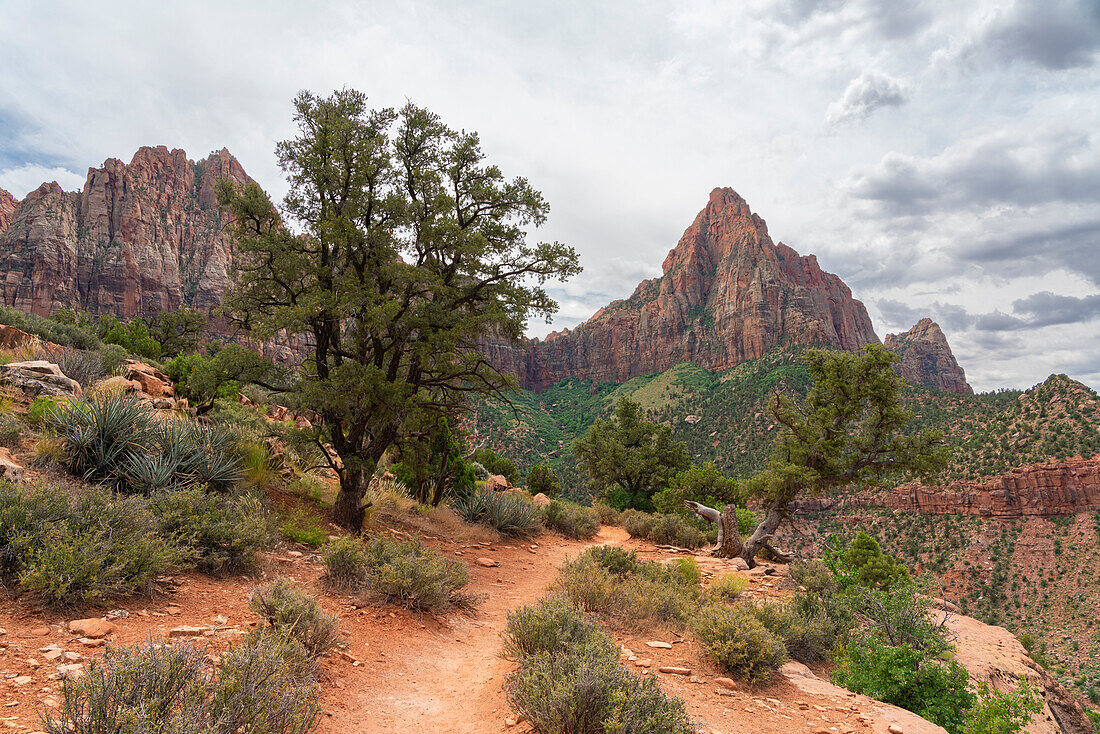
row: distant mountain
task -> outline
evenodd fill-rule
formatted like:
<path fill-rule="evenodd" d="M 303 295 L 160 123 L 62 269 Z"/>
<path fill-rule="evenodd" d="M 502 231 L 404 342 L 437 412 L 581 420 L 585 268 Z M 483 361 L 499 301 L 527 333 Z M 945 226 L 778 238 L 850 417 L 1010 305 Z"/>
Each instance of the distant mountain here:
<path fill-rule="evenodd" d="M 184 151 L 157 147 L 140 147 L 129 164 L 110 158 L 100 168 L 89 169 L 85 186 L 79 192 L 65 192 L 55 183 L 44 183 L 14 207 L 11 195 L 0 191 L 0 302 L 43 316 L 64 308 L 131 318 L 189 306 L 208 313 L 222 302 L 228 284 L 234 249 L 216 200 L 216 183 L 225 177 L 242 183 L 250 179 L 235 158 L 225 148 L 196 163 L 188 160 Z"/>
<path fill-rule="evenodd" d="M 900 359 L 896 366 L 897 372 L 912 383 L 943 391 L 959 393 L 974 393 L 971 387 L 966 381 L 964 372 L 957 362 L 940 327 L 930 319 L 923 318 L 905 334 L 888 334 L 884 342 L 887 348 L 899 355 Z"/>
<path fill-rule="evenodd" d="M 854 351 L 867 343 L 879 343 L 866 310 L 839 277 L 821 270 L 814 255 L 802 256 L 784 243 L 773 244 L 765 223 L 733 189 L 718 188 L 664 261 L 662 277 L 641 282 L 630 298 L 609 304 L 576 328 L 550 334 L 545 340 L 533 340 L 523 347 L 491 342 L 485 345 L 491 360 L 499 367 L 517 376 L 520 386 L 540 392 L 568 377 L 620 383 L 638 376 L 661 372 L 684 361 L 717 372 L 760 357 L 777 346 L 827 346 Z M 938 328 L 911 332 L 896 344 L 903 354 L 903 374 L 913 382 L 937 389 L 971 391 L 941 332 Z M 925 354 L 936 356 L 930 363 Z"/>

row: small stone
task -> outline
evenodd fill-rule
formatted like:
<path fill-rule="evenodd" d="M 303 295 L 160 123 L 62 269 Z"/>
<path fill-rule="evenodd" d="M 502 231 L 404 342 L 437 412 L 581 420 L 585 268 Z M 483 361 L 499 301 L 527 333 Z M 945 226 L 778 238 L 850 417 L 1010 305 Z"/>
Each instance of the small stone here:
<path fill-rule="evenodd" d="M 170 606 L 164 609 L 165 613 L 171 616 L 177 616 L 181 614 L 182 610 L 179 606 Z"/>
<path fill-rule="evenodd" d="M 58 665 L 57 670 L 61 677 L 71 680 L 82 678 L 85 673 L 83 664 L 78 663 L 66 665 Z"/>
<path fill-rule="evenodd" d="M 210 629 L 208 627 L 196 626 L 181 626 L 169 630 L 168 637 L 170 638 L 183 637 L 194 637 L 201 636 Z"/>
<path fill-rule="evenodd" d="M 490 558 L 484 557 L 479 557 L 476 561 L 478 565 L 482 567 L 487 568 L 500 567 L 500 562 Z"/>
<path fill-rule="evenodd" d="M 46 652 L 45 652 L 43 656 L 46 661 L 52 662 L 58 659 L 62 656 L 64 651 L 57 649 L 52 649 Z"/>
<path fill-rule="evenodd" d="M 64 660 L 71 662 L 75 662 L 81 660 L 83 656 L 78 653 L 74 652 L 65 652 L 62 656 Z"/>
<path fill-rule="evenodd" d="M 69 630 L 83 637 L 95 639 L 103 638 L 113 633 L 117 630 L 117 626 L 112 622 L 99 618 L 90 618 L 86 619 L 75 620 L 68 623 Z"/>
<path fill-rule="evenodd" d="M 649 659 L 645 659 L 643 660 L 639 660 L 635 662 L 635 666 L 643 668 L 649 668 L 654 664 L 653 660 Z"/>
<path fill-rule="evenodd" d="M 106 643 L 104 639 L 97 639 L 82 637 L 77 640 L 82 646 L 93 648 L 102 646 Z"/>
<path fill-rule="evenodd" d="M 292 550 L 287 552 L 287 556 L 295 558 L 301 558 L 304 554 L 300 551 Z"/>
<path fill-rule="evenodd" d="M 47 626 L 38 627 L 31 630 L 30 633 L 33 636 L 42 637 L 47 636 L 51 633 L 51 628 Z"/>
<path fill-rule="evenodd" d="M 749 569 L 747 562 L 742 558 L 738 557 L 731 560 L 730 565 L 734 569 L 742 571 L 748 571 Z"/>
<path fill-rule="evenodd" d="M 659 669 L 661 673 L 686 676 L 690 676 L 692 672 L 691 668 L 686 668 L 674 666 L 661 666 Z"/>
<path fill-rule="evenodd" d="M 645 643 L 648 647 L 658 649 L 672 649 L 672 644 L 666 642 L 660 641 L 648 641 Z"/>
<path fill-rule="evenodd" d="M 892 723 L 887 726 L 887 731 L 890 734 L 904 734 L 904 730 L 896 723 Z"/>
<path fill-rule="evenodd" d="M 212 620 L 215 624 L 220 625 L 224 625 L 228 623 L 229 619 L 226 615 L 218 614 L 213 617 Z"/>
<path fill-rule="evenodd" d="M 18 676 L 11 681 L 14 686 L 19 687 L 31 682 L 35 679 L 31 676 L 25 676 Z"/>
<path fill-rule="evenodd" d="M 714 682 L 718 685 L 728 690 L 736 690 L 737 687 L 735 681 L 727 677 L 719 677 L 714 679 Z"/>

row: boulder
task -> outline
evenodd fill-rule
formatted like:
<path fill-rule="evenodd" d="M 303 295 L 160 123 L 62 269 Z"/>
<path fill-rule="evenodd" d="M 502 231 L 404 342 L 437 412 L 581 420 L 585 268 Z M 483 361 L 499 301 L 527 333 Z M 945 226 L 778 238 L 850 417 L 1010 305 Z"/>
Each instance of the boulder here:
<path fill-rule="evenodd" d="M 23 467 L 16 462 L 8 449 L 0 446 L 0 475 L 12 482 L 19 482 L 23 481 L 24 471 Z"/>
<path fill-rule="evenodd" d="M 88 618 L 70 621 L 67 626 L 71 632 L 85 638 L 94 639 L 98 639 L 103 638 L 113 633 L 117 630 L 117 626 L 113 623 L 101 618 Z"/>
<path fill-rule="evenodd" d="M 170 378 L 160 370 L 145 363 L 127 359 L 124 375 L 127 379 L 137 382 L 141 387 L 141 392 L 153 398 L 174 397 L 174 386 Z"/>
<path fill-rule="evenodd" d="M 504 491 L 510 488 L 511 485 L 507 478 L 502 475 L 490 475 L 488 479 L 488 488 L 494 491 Z"/>
<path fill-rule="evenodd" d="M 270 405 L 267 411 L 268 416 L 275 421 L 285 421 L 290 419 L 290 412 L 286 407 L 278 405 Z"/>
<path fill-rule="evenodd" d="M 552 501 L 550 498 L 543 493 L 540 492 L 534 496 L 533 501 L 536 506 L 544 507 L 550 505 Z"/>
<path fill-rule="evenodd" d="M 43 360 L 15 362 L 0 366 L 0 384 L 20 389 L 24 395 L 32 399 L 40 396 L 63 397 L 80 397 L 82 393 L 79 383 L 65 376 L 57 365 Z"/>
<path fill-rule="evenodd" d="M 94 391 L 99 392 L 107 392 L 138 393 L 142 391 L 141 384 L 134 380 L 128 379 L 120 375 L 116 375 L 101 380 L 95 383 L 94 387 Z"/>

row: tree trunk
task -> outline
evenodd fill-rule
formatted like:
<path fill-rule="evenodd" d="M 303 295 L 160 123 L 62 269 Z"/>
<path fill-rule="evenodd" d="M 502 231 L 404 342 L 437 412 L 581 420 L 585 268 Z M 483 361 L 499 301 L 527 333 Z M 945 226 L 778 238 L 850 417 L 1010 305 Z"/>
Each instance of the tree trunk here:
<path fill-rule="evenodd" d="M 685 505 L 699 516 L 717 524 L 718 528 L 718 538 L 716 546 L 712 551 L 712 555 L 724 558 L 738 557 L 742 552 L 742 543 L 737 524 L 736 513 L 736 506 L 729 504 L 721 511 L 690 501 L 685 501 Z"/>
<path fill-rule="evenodd" d="M 333 507 L 333 518 L 334 522 L 352 533 L 359 533 L 362 529 L 365 510 L 363 499 L 368 487 L 372 472 L 361 469 L 355 470 L 346 467 L 340 477 L 340 489 Z"/>
<path fill-rule="evenodd" d="M 771 540 L 782 521 L 786 516 L 786 502 L 775 502 L 768 510 L 764 521 L 760 523 L 752 535 L 744 544 L 741 552 L 741 556 L 751 568 L 755 566 L 755 555 L 766 546 L 780 560 L 786 561 L 790 560 L 786 555 L 781 553 L 770 545 Z"/>

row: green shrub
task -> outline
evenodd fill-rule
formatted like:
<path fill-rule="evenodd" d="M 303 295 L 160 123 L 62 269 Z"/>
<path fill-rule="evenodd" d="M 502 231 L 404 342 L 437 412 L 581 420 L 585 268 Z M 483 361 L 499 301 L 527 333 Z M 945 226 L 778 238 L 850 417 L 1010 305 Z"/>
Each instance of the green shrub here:
<path fill-rule="evenodd" d="M 738 531 L 741 535 L 747 535 L 754 531 L 758 524 L 758 520 L 752 511 L 746 508 L 740 507 L 736 508 Z"/>
<path fill-rule="evenodd" d="M 581 609 L 571 604 L 565 596 L 551 595 L 531 604 L 508 612 L 502 656 L 515 662 L 540 654 L 559 655 L 572 648 L 588 646 L 607 648 L 609 654 L 618 654 L 618 645 L 599 625 L 585 617 Z"/>
<path fill-rule="evenodd" d="M 32 314 L 25 313 L 13 307 L 3 306 L 0 310 L 0 323 L 20 329 L 51 343 L 83 350 L 95 349 L 101 345 L 94 333 L 73 324 L 61 323 L 52 319 L 48 319 Z"/>
<path fill-rule="evenodd" d="M 207 493 L 200 486 L 156 495 L 152 502 L 152 510 L 158 518 L 158 532 L 180 551 L 181 559 L 208 573 L 218 573 L 238 570 L 252 565 L 255 553 L 268 545 L 271 536 L 266 509 L 256 496 L 243 494 L 226 497 Z"/>
<path fill-rule="evenodd" d="M 576 646 L 561 655 L 541 654 L 527 659 L 521 667 L 507 678 L 506 685 L 510 704 L 538 731 L 544 734 L 603 734 L 611 732 L 626 734 L 688 734 L 695 731 L 680 700 L 667 698 L 661 691 L 655 678 L 635 676 L 619 664 L 617 652 L 609 652 L 601 645 Z"/>
<path fill-rule="evenodd" d="M 962 734 L 1016 734 L 1024 729 L 1031 722 L 1033 715 L 1043 711 L 1043 701 L 1035 689 L 1028 684 L 1026 677 L 1020 676 L 1016 690 L 1012 692 L 1001 692 L 992 688 L 985 681 L 978 686 L 974 704 L 966 713 L 965 721 L 961 730 Z"/>
<path fill-rule="evenodd" d="M 326 543 L 322 549 L 322 560 L 326 570 L 322 578 L 324 583 L 330 588 L 347 591 L 355 591 L 363 588 L 367 584 L 369 573 L 368 558 L 361 540 L 355 536 L 345 535 Z"/>
<path fill-rule="evenodd" d="M 127 491 L 147 493 L 157 490 L 201 483 L 216 489 L 225 489 L 241 478 L 239 460 L 225 453 L 234 439 L 227 432 L 202 426 L 190 420 L 161 420 L 154 415 L 152 410 L 132 396 L 119 393 L 101 394 L 67 402 L 48 416 L 64 446 L 67 466 L 74 474 L 90 481 L 102 481 Z"/>
<path fill-rule="evenodd" d="M 789 565 L 790 576 L 796 583 L 806 588 L 808 592 L 819 594 L 834 591 L 837 585 L 832 573 L 827 565 L 820 561 L 797 561 Z"/>
<path fill-rule="evenodd" d="M 489 471 L 481 464 L 473 460 L 469 465 L 474 474 L 476 481 L 480 481 L 482 482 L 487 481 L 490 475 Z"/>
<path fill-rule="evenodd" d="M 79 383 L 85 391 L 96 382 L 108 374 L 101 353 L 96 351 L 65 350 L 57 360 L 57 364 L 63 374 Z"/>
<path fill-rule="evenodd" d="M 679 515 L 670 514 L 657 516 L 654 521 L 647 538 L 653 543 L 688 548 L 696 548 L 706 544 L 707 540 L 706 536 L 703 532 L 692 526 Z"/>
<path fill-rule="evenodd" d="M 19 583 L 24 589 L 41 594 L 48 602 L 62 606 L 103 603 L 139 592 L 148 592 L 153 579 L 179 560 L 178 552 L 158 537 L 156 520 L 140 498 L 117 498 L 102 490 L 93 490 L 70 501 L 62 517 L 28 531 L 16 544 L 20 553 Z M 33 494 L 23 500 L 33 501 Z"/>
<path fill-rule="evenodd" d="M 27 409 L 26 419 L 31 425 L 38 426 L 49 425 L 51 416 L 67 402 L 68 398 L 53 397 L 47 396 L 39 396 L 32 401 Z"/>
<path fill-rule="evenodd" d="M 542 528 L 541 514 L 538 507 L 529 499 L 517 493 L 509 492 L 498 493 L 485 489 L 479 489 L 464 497 L 453 500 L 452 507 L 468 522 L 489 525 L 502 534 L 519 537 L 526 537 L 538 534 Z"/>
<path fill-rule="evenodd" d="M 655 519 L 653 515 L 633 509 L 625 509 L 619 515 L 619 519 L 622 526 L 632 538 L 639 538 L 644 539 L 648 538 L 652 530 Z"/>
<path fill-rule="evenodd" d="M 737 598 L 747 587 L 749 582 L 747 576 L 738 572 L 727 572 L 716 577 L 710 584 L 709 588 L 710 594 L 722 600 L 731 601 Z"/>
<path fill-rule="evenodd" d="M 593 508 L 597 513 L 601 524 L 608 525 L 618 525 L 620 522 L 620 515 L 619 511 L 607 504 L 600 502 L 593 502 Z"/>
<path fill-rule="evenodd" d="M 414 611 L 439 612 L 452 606 L 469 607 L 475 602 L 474 598 L 462 592 L 469 580 L 466 566 L 422 545 L 419 540 L 399 541 L 387 536 L 377 535 L 366 540 L 365 547 L 369 572 L 367 580 L 368 588 Z"/>
<path fill-rule="evenodd" d="M 636 571 L 642 563 L 634 551 L 628 551 L 620 546 L 609 545 L 605 546 L 596 546 L 587 550 L 586 554 L 602 567 L 611 572 L 621 576 Z"/>
<path fill-rule="evenodd" d="M 702 608 L 692 621 L 693 630 L 696 638 L 724 671 L 754 684 L 765 681 L 787 660 L 786 648 L 783 642 L 760 622 L 752 609 L 742 604 L 731 607 L 723 604 L 711 604 Z"/>
<path fill-rule="evenodd" d="M 593 509 L 563 500 L 553 500 L 543 511 L 543 519 L 546 526 L 570 538 L 579 539 L 587 539 L 593 537 L 599 532 L 600 524 L 598 516 Z"/>
<path fill-rule="evenodd" d="M 872 637 L 861 636 L 845 645 L 837 666 L 833 673 L 833 681 L 854 692 L 868 695 L 879 700 L 899 706 L 943 727 L 952 734 L 961 732 L 966 713 L 976 699 L 967 688 L 968 672 L 954 661 L 945 664 L 929 657 L 924 651 L 916 650 L 908 645 L 895 646 L 885 645 Z"/>
<path fill-rule="evenodd" d="M 601 614 L 613 619 L 626 619 L 641 623 L 658 622 L 679 625 L 685 622 L 698 595 L 698 589 L 692 579 L 697 578 L 698 568 L 670 568 L 658 563 L 640 561 L 631 553 L 597 547 L 590 549 L 573 561 L 563 564 L 553 588 L 565 595 L 568 600 L 585 611 Z"/>
<path fill-rule="evenodd" d="M 533 494 L 541 493 L 551 498 L 557 497 L 561 490 L 560 481 L 556 473 L 548 466 L 539 464 L 532 467 L 528 473 L 526 481 L 526 489 Z"/>
<path fill-rule="evenodd" d="M 302 508 L 298 507 L 288 513 L 283 517 L 279 527 L 280 532 L 289 540 L 303 545 L 316 546 L 323 544 L 328 538 L 329 532 L 321 523 L 315 515 Z"/>
<path fill-rule="evenodd" d="M 323 611 L 315 598 L 299 592 L 288 579 L 279 578 L 269 584 L 254 590 L 249 599 L 249 607 L 262 621 L 262 626 L 253 632 L 262 636 L 273 634 L 293 640 L 300 644 L 311 659 L 317 659 L 337 648 L 341 643 L 338 617 Z"/>
<path fill-rule="evenodd" d="M 753 610 L 755 615 L 760 622 L 783 642 L 789 656 L 794 659 L 804 663 L 820 662 L 826 659 L 837 644 L 838 634 L 837 626 L 819 609 L 808 607 L 788 601 L 758 603 Z"/>
<path fill-rule="evenodd" d="M 321 714 L 318 683 L 295 663 L 292 644 L 272 638 L 236 646 L 222 654 L 215 675 L 208 675 L 204 663 L 205 651 L 190 644 L 174 645 L 147 643 L 134 647 L 109 648 L 105 656 L 92 660 L 84 678 L 62 681 L 59 706 L 43 711 L 43 725 L 48 734 L 137 734 L 141 732 L 171 732 L 175 734 L 208 734 L 212 732 L 247 732 L 251 734 L 305 734 L 315 729 Z"/>
<path fill-rule="evenodd" d="M 563 593 L 571 603 L 586 611 L 614 615 L 620 614 L 625 603 L 621 590 L 621 578 L 599 564 L 589 555 L 582 555 L 575 560 L 563 564 L 558 577 L 553 584 L 552 589 Z"/>
<path fill-rule="evenodd" d="M 519 480 L 519 474 L 515 463 L 511 460 L 500 456 L 488 448 L 480 448 L 472 455 L 472 460 L 480 464 L 492 475 L 501 475 L 507 478 L 513 484 Z"/>
<path fill-rule="evenodd" d="M 20 447 L 23 434 L 26 426 L 14 415 L 10 413 L 0 413 L 0 446 L 12 449 L 17 449 Z"/>

